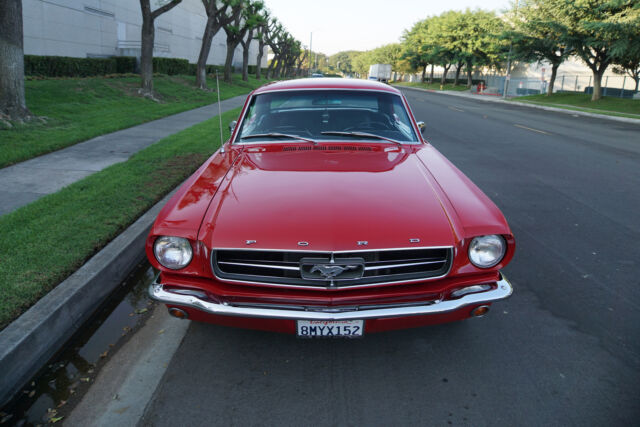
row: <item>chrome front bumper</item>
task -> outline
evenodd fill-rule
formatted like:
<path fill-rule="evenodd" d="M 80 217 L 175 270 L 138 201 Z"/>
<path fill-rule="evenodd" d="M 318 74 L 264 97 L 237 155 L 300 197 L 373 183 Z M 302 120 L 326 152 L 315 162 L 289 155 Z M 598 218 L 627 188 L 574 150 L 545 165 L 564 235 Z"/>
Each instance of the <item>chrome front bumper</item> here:
<path fill-rule="evenodd" d="M 149 288 L 149 294 L 152 299 L 167 304 L 195 308 L 211 314 L 230 316 L 301 320 L 349 320 L 399 317 L 420 315 L 439 314 L 454 311 L 466 306 L 486 304 L 508 298 L 514 292 L 511 285 L 501 274 L 501 279 L 496 282 L 497 287 L 489 290 L 466 295 L 454 300 L 438 300 L 420 304 L 387 306 L 329 307 L 301 307 L 293 309 L 281 305 L 276 307 L 267 305 L 259 306 L 234 305 L 226 303 L 218 303 L 205 300 L 192 295 L 179 294 L 165 290 L 163 285 L 157 282 L 158 278 Z"/>

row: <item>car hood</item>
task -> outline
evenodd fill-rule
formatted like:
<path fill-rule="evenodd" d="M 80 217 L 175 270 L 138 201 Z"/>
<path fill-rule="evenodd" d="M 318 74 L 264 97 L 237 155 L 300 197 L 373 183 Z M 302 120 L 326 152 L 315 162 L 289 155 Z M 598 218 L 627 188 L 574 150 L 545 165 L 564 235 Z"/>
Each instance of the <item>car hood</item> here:
<path fill-rule="evenodd" d="M 455 245 L 456 239 L 451 220 L 434 180 L 412 149 L 380 146 L 369 151 L 318 151 L 314 149 L 278 151 L 251 149 L 244 150 L 232 166 L 204 215 L 198 238 L 211 248 L 230 248 L 334 251 Z"/>

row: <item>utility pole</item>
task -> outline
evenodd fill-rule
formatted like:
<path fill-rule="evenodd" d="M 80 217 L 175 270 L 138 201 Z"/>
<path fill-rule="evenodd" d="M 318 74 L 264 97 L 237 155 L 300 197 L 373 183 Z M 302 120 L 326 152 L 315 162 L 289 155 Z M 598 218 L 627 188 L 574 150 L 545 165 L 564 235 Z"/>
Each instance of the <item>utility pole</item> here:
<path fill-rule="evenodd" d="M 311 62 L 312 44 L 312 31 L 310 34 L 309 54 L 308 56 L 309 66 L 308 76 L 310 77 L 312 73 L 311 68 Z"/>
<path fill-rule="evenodd" d="M 506 99 L 509 86 L 511 67 L 512 44 L 512 42 L 511 41 L 508 54 L 507 69 L 507 74 L 505 78 L 505 81 L 503 91 L 503 98 Z M 519 4 L 519 0 L 516 0 L 515 11 L 516 17 L 517 19 L 517 12 Z"/>

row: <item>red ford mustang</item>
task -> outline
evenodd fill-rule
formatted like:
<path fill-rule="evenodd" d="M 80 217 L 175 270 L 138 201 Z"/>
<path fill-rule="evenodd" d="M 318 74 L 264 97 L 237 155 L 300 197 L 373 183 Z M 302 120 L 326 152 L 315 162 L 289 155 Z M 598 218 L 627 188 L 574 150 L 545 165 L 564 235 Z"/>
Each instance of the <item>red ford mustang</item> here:
<path fill-rule="evenodd" d="M 492 302 L 509 297 L 513 289 L 499 271 L 514 257 L 515 241 L 502 213 L 478 188 L 420 135 L 424 124 L 416 122 L 404 97 L 397 89 L 377 82 L 345 79 L 306 79 L 269 84 L 250 93 L 229 141 L 189 178 L 161 211 L 149 235 L 146 248 L 149 261 L 161 272 L 149 291 L 153 299 L 166 303 L 173 316 L 218 324 L 292 333 L 302 336 L 359 336 L 366 333 L 448 322 L 485 314 Z"/>

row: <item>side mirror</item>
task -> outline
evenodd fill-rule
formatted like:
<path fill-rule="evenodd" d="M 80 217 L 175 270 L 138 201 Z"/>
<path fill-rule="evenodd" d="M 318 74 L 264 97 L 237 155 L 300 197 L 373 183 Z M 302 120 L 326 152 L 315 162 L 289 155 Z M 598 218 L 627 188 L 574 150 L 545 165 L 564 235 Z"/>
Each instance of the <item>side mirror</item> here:
<path fill-rule="evenodd" d="M 234 120 L 229 123 L 229 130 L 232 134 L 237 124 L 237 121 Z"/>
<path fill-rule="evenodd" d="M 418 121 L 417 124 L 419 128 L 421 133 L 424 134 L 426 127 L 425 123 L 422 121 Z"/>

